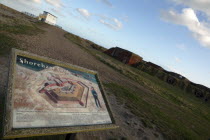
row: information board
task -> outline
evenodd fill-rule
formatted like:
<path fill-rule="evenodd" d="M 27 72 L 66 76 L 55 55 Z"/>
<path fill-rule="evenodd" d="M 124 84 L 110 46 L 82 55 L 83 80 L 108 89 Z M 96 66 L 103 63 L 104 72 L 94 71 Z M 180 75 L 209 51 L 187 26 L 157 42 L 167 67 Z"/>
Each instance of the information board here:
<path fill-rule="evenodd" d="M 5 118 L 4 137 L 8 137 L 29 136 L 26 132 L 30 132 L 30 136 L 37 135 L 49 135 L 48 130 L 51 134 L 68 133 L 78 131 L 84 131 L 116 128 L 116 126 L 103 89 L 98 76 L 97 72 L 55 60 L 18 50 L 13 49 L 12 54 L 8 88 L 5 113 Z M 18 132 L 23 132 L 19 134 Z"/>

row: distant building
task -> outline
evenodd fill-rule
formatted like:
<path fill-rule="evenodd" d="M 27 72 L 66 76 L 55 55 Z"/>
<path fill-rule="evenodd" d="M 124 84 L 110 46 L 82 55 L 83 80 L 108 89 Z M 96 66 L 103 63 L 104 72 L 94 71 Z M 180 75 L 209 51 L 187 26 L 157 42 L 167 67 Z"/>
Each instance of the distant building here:
<path fill-rule="evenodd" d="M 57 19 L 57 17 L 48 12 L 44 11 L 42 15 L 41 13 L 39 16 L 39 20 L 43 21 L 44 22 L 52 25 L 56 25 Z"/>
<path fill-rule="evenodd" d="M 142 57 L 139 56 L 129 51 L 118 47 L 113 47 L 115 48 L 112 48 L 104 52 L 105 53 L 124 63 L 127 64 L 132 65 L 138 63 L 142 61 Z"/>

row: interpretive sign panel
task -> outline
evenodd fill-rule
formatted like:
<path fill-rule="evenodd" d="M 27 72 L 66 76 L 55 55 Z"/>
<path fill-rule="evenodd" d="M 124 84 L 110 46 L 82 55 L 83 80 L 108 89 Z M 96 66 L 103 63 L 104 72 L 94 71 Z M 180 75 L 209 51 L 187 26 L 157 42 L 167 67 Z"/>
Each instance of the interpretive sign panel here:
<path fill-rule="evenodd" d="M 5 117 L 4 137 L 12 137 L 34 135 L 41 135 L 45 134 L 48 135 L 50 130 L 50 134 L 66 133 L 78 131 L 98 130 L 103 129 L 116 128 L 106 97 L 101 84 L 98 78 L 97 72 L 76 66 L 64 63 L 54 60 L 14 49 L 12 53 L 7 99 Z M 26 131 L 31 133 L 27 135 Z"/>

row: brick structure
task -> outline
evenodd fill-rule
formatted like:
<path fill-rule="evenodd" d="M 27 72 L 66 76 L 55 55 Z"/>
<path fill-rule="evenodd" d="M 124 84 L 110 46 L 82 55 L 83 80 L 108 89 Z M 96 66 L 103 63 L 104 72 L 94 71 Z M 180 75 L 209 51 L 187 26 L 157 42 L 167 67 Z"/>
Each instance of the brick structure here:
<path fill-rule="evenodd" d="M 105 53 L 124 63 L 126 64 L 133 65 L 142 61 L 142 57 L 139 56 L 129 51 L 118 47 L 113 47 L 115 48 L 108 49 L 108 50 L 103 53 Z"/>
<path fill-rule="evenodd" d="M 204 99 L 204 101 L 206 101 L 210 100 L 210 88 L 208 88 L 202 85 L 196 84 L 192 82 L 185 77 L 177 73 L 164 70 L 163 68 L 151 62 L 142 61 L 144 60 L 139 56 L 129 51 L 118 47 L 114 47 L 114 48 L 109 49 L 104 52 L 105 53 L 126 64 L 132 65 L 134 67 L 151 75 L 155 76 L 171 85 L 179 87 L 179 88 L 195 95 L 196 97 Z"/>

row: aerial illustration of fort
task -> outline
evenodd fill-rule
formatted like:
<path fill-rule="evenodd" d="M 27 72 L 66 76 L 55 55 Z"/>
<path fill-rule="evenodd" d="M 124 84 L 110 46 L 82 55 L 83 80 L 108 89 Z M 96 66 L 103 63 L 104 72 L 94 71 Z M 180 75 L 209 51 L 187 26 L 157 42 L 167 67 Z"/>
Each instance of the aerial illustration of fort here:
<path fill-rule="evenodd" d="M 69 107 L 86 107 L 88 91 L 90 89 L 86 85 L 79 81 L 71 80 L 73 79 L 63 77 L 63 78 L 51 76 L 52 77 L 48 77 L 49 79 L 50 80 L 44 83 L 44 87 L 38 92 L 42 94 L 44 93 L 49 97 L 45 99 L 50 102 L 49 100 L 51 100 L 52 103 L 53 101 L 52 105 L 63 104 L 68 104 Z"/>
<path fill-rule="evenodd" d="M 87 125 L 101 124 L 112 123 L 108 112 L 100 89 L 97 81 L 95 75 L 77 70 L 62 67 L 25 57 L 21 56 L 17 56 L 16 64 L 15 69 L 16 67 L 15 81 L 14 92 L 13 127 L 16 128 L 41 127 L 68 126 Z"/>

